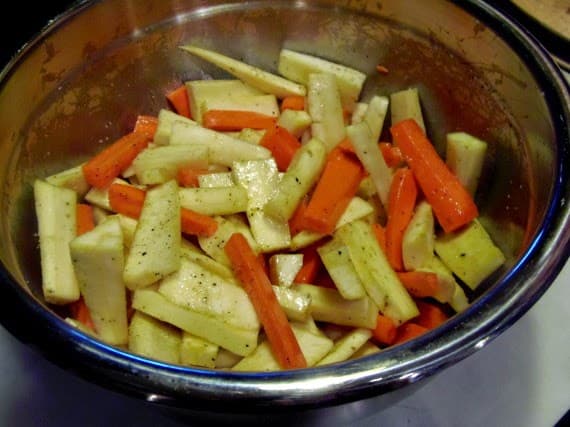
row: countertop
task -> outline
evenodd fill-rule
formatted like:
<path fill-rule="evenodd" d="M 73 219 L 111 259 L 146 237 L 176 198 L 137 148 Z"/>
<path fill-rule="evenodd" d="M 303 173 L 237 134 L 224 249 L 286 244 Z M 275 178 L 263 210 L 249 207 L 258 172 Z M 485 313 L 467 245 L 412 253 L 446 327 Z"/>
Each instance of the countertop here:
<path fill-rule="evenodd" d="M 329 409 L 321 419 L 306 418 L 300 413 L 296 425 L 406 426 L 439 427 L 455 426 L 552 427 L 570 407 L 570 264 L 567 264 L 546 293 L 521 319 L 497 338 L 469 357 L 438 374 L 413 394 L 388 409 L 376 412 L 361 412 L 358 403 Z M 22 344 L 0 326 L 0 426 L 32 426 L 53 427 L 71 426 L 94 427 L 111 426 L 166 427 L 203 425 L 203 422 L 180 423 L 157 411 L 144 402 L 127 397 L 89 383 L 51 364 L 32 349 Z M 40 13 L 29 16 L 37 25 L 18 29 L 12 41 L 28 40 L 43 21 Z M 41 2 L 44 13 L 63 10 L 63 5 L 58 9 L 51 3 L 52 10 Z M 3 63 L 6 59 L 7 50 L 3 50 Z"/>

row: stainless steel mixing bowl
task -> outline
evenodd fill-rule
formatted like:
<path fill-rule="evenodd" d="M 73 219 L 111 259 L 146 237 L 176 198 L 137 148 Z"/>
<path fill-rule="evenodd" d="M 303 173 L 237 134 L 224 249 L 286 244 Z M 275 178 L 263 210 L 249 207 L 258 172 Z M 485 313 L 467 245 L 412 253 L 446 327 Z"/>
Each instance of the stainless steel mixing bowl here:
<path fill-rule="evenodd" d="M 411 386 L 472 354 L 509 327 L 546 291 L 567 258 L 569 237 L 568 194 L 570 98 L 560 73 L 543 48 L 528 33 L 481 1 L 410 0 L 278 1 L 104 0 L 79 4 L 56 19 L 20 51 L 1 74 L 0 89 L 1 276 L 0 319 L 6 328 L 57 364 L 103 386 L 170 407 L 231 411 L 325 407 L 375 396 L 385 397 L 385 402 L 415 389 Z M 314 369 L 269 373 L 232 373 L 170 365 L 142 358 L 121 349 L 110 347 L 70 327 L 42 299 L 31 181 L 77 164 L 130 129 L 137 114 L 155 114 L 166 105 L 164 94 L 185 80 L 207 77 L 229 77 L 214 67 L 177 49 L 188 42 L 212 48 L 269 70 L 275 70 L 279 49 L 284 46 L 347 64 L 369 74 L 363 95 L 384 94 L 413 85 L 420 89 L 428 131 L 441 151 L 445 133 L 455 130 L 468 131 L 490 142 L 490 153 L 477 199 L 494 239 L 508 255 L 508 263 L 472 297 L 472 306 L 437 329 L 413 341 L 358 360 Z M 379 63 L 390 69 L 387 76 L 374 71 Z"/>

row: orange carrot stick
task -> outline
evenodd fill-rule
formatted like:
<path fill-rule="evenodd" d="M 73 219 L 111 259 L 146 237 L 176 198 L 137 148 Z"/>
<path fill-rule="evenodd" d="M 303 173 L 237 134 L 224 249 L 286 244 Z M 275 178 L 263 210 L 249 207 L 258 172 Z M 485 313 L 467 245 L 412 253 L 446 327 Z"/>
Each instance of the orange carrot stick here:
<path fill-rule="evenodd" d="M 109 187 L 108 196 L 111 207 L 114 211 L 136 219 L 140 216 L 144 203 L 145 195 L 145 191 L 132 186 L 115 183 Z M 183 233 L 192 235 L 205 236 L 207 237 L 212 235 L 217 231 L 218 224 L 213 218 L 193 211 L 185 208 L 181 208 L 181 229 Z"/>
<path fill-rule="evenodd" d="M 411 296 L 418 298 L 434 297 L 438 292 L 440 290 L 438 277 L 436 273 L 424 271 L 409 271 L 405 272 L 398 272 L 397 274 L 399 279 Z"/>
<path fill-rule="evenodd" d="M 247 128 L 255 129 L 259 130 L 268 129 L 275 126 L 276 121 L 275 117 L 251 111 L 221 110 L 208 110 L 203 114 L 202 125 L 207 128 L 219 131 L 238 131 Z"/>
<path fill-rule="evenodd" d="M 134 128 L 134 132 L 146 134 L 149 140 L 153 140 L 158 124 L 158 118 L 154 116 L 144 115 L 139 115 L 136 120 Z"/>
<path fill-rule="evenodd" d="M 125 135 L 86 162 L 82 168 L 86 181 L 92 186 L 98 188 L 105 188 L 110 185 L 115 178 L 127 168 L 141 151 L 148 146 L 150 140 L 146 132 L 134 132 L 134 131 Z"/>
<path fill-rule="evenodd" d="M 304 215 L 306 208 L 308 205 L 308 197 L 303 197 L 297 207 L 293 215 L 288 222 L 291 236 L 294 236 L 300 232 L 306 229 L 306 226 L 304 220 Z"/>
<path fill-rule="evenodd" d="M 108 195 L 109 203 L 113 211 L 127 216 L 131 218 L 138 219 L 141 213 L 145 198 L 145 191 L 135 187 L 116 183 L 112 183 L 108 190 Z"/>
<path fill-rule="evenodd" d="M 389 346 L 393 344 L 396 338 L 397 334 L 397 329 L 396 325 L 392 319 L 388 317 L 378 313 L 377 320 L 376 328 L 372 331 L 373 339 L 382 345 Z"/>
<path fill-rule="evenodd" d="M 416 318 L 414 320 L 417 324 L 424 327 L 428 329 L 433 329 L 439 326 L 445 322 L 449 317 L 442 308 L 434 303 L 429 302 L 421 300 L 415 300 L 416 304 L 421 314 Z"/>
<path fill-rule="evenodd" d="M 185 117 L 191 118 L 189 103 L 188 92 L 185 85 L 184 84 L 167 93 L 166 96 L 167 99 L 176 113 Z"/>
<path fill-rule="evenodd" d="M 92 331 L 96 332 L 96 329 L 88 308 L 82 296 L 80 299 L 69 304 L 70 313 L 70 317 L 74 319 L 82 324 Z"/>
<path fill-rule="evenodd" d="M 326 234 L 332 233 L 339 219 L 354 196 L 365 173 L 364 169 L 358 159 L 341 149 L 335 148 L 329 155 L 327 162 L 310 200 L 305 213 L 305 223 L 310 230 Z"/>
<path fill-rule="evenodd" d="M 185 167 L 178 170 L 176 177 L 176 179 L 179 185 L 185 187 L 199 187 L 199 176 L 205 173 L 209 173 L 207 169 L 200 169 L 188 167 Z"/>
<path fill-rule="evenodd" d="M 386 237 L 385 228 L 381 225 L 378 223 L 373 223 L 372 225 L 372 229 L 376 239 L 378 242 L 383 252 L 386 254 Z"/>
<path fill-rule="evenodd" d="M 392 267 L 397 271 L 403 271 L 402 244 L 403 236 L 408 225 L 413 215 L 415 205 L 417 196 L 417 188 L 413 173 L 409 168 L 400 168 L 394 175 L 391 185 L 389 195 L 386 229 L 386 255 Z"/>
<path fill-rule="evenodd" d="M 404 159 L 400 149 L 388 142 L 380 142 L 379 145 L 381 151 L 384 159 L 386 163 L 389 167 L 393 168 L 401 166 L 404 161 Z"/>
<path fill-rule="evenodd" d="M 183 233 L 192 235 L 208 237 L 212 236 L 217 231 L 218 225 L 215 219 L 209 216 L 201 214 L 186 208 L 181 208 L 181 229 Z"/>
<path fill-rule="evenodd" d="M 303 264 L 300 270 L 297 274 L 294 280 L 294 283 L 302 283 L 313 284 L 315 281 L 322 266 L 322 263 L 319 255 L 317 251 L 317 245 L 310 245 L 302 250 L 303 258 Z"/>
<path fill-rule="evenodd" d="M 76 207 L 76 234 L 79 236 L 93 229 L 95 225 L 93 213 L 93 209 L 91 205 L 83 203 L 78 203 Z"/>
<path fill-rule="evenodd" d="M 439 223 L 446 232 L 451 232 L 469 223 L 478 216 L 478 209 L 469 193 L 440 157 L 433 146 L 417 123 L 412 119 L 408 119 L 391 126 L 391 131 L 395 144 L 399 147 L 412 170 L 427 200 L 430 204 Z"/>
<path fill-rule="evenodd" d="M 281 103 L 281 111 L 288 109 L 301 111 L 305 109 L 305 96 L 296 96 L 292 95 L 290 96 L 284 97 Z"/>
<path fill-rule="evenodd" d="M 286 129 L 276 125 L 267 129 L 260 142 L 260 145 L 270 150 L 277 164 L 279 171 L 286 171 L 294 155 L 301 146 L 299 140 Z"/>
<path fill-rule="evenodd" d="M 356 156 L 356 153 L 353 145 L 349 138 L 345 138 L 338 144 L 337 144 L 336 148 L 342 149 L 344 151 L 355 156 Z"/>
<path fill-rule="evenodd" d="M 287 318 L 276 297 L 269 279 L 257 257 L 245 238 L 241 233 L 234 233 L 227 242 L 224 249 L 230 260 L 233 269 L 245 290 L 249 296 L 266 334 L 273 353 L 279 364 L 284 369 L 306 368 L 307 363 Z"/>
<path fill-rule="evenodd" d="M 397 336 L 393 343 L 394 345 L 399 344 L 417 337 L 430 330 L 423 326 L 410 322 L 406 322 L 398 327 Z"/>

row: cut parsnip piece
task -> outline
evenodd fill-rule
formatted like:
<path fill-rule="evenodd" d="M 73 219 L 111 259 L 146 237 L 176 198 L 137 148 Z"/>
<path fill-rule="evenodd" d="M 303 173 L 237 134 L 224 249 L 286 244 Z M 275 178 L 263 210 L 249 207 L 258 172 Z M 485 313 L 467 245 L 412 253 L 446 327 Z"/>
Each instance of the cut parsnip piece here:
<path fill-rule="evenodd" d="M 213 51 L 193 46 L 181 46 L 180 48 L 205 60 L 215 65 L 236 77 L 242 81 L 266 93 L 273 94 L 280 98 L 292 95 L 298 95 L 303 96 L 307 93 L 305 86 L 293 82 L 277 75 L 268 72 L 260 68 L 245 63 Z"/>
<path fill-rule="evenodd" d="M 381 350 L 378 346 L 370 341 L 368 341 L 362 345 L 349 359 L 354 360 L 352 359 L 357 359 L 380 352 Z"/>
<path fill-rule="evenodd" d="M 242 233 L 252 248 L 257 252 L 257 243 L 252 235 L 249 226 L 241 216 L 235 215 L 230 216 L 222 217 L 220 216 L 215 218 L 218 223 L 218 227 L 216 231 L 212 236 L 207 237 L 199 236 L 198 241 L 201 249 L 218 262 L 229 267 L 231 264 L 224 250 L 225 245 L 233 233 Z"/>
<path fill-rule="evenodd" d="M 129 340 L 128 347 L 130 351 L 136 354 L 153 359 L 169 363 L 178 364 L 180 360 L 181 331 L 180 330 L 153 317 L 147 315 L 139 311 L 134 312 L 129 328 Z"/>
<path fill-rule="evenodd" d="M 341 96 L 342 104 L 347 110 L 352 111 L 354 107 L 355 102 L 359 99 L 362 88 L 366 78 L 365 74 L 355 69 L 330 61 L 314 56 L 286 49 L 282 49 L 280 53 L 278 65 L 278 70 L 280 74 L 292 80 L 305 85 L 308 85 L 310 73 L 326 73 L 334 75 Z"/>
<path fill-rule="evenodd" d="M 206 254 L 198 247 L 189 241 L 183 238 L 181 248 L 181 256 L 195 263 L 208 270 L 212 273 L 221 277 L 227 281 L 238 284 L 237 280 L 231 268 L 217 261 Z"/>
<path fill-rule="evenodd" d="M 133 160 L 133 169 L 139 183 L 143 185 L 148 185 L 161 184 L 176 178 L 176 175 L 179 169 L 187 167 L 199 169 L 203 169 L 207 168 L 209 159 L 209 151 L 207 147 L 203 145 L 191 144 L 184 144 L 182 145 L 170 145 L 146 148 Z"/>
<path fill-rule="evenodd" d="M 89 311 L 98 335 L 104 341 L 113 345 L 122 345 L 128 343 L 128 331 L 126 289 L 123 280 L 124 257 L 123 236 L 120 221 L 117 215 L 112 215 L 96 227 L 72 240 L 69 245 L 74 269 L 80 289 L 81 294 Z"/>
<path fill-rule="evenodd" d="M 234 79 L 232 80 L 192 80 L 185 83 L 187 89 L 189 100 L 189 104 L 191 115 L 201 125 L 204 108 L 204 102 L 211 102 L 214 100 L 234 100 L 242 97 L 262 95 L 262 92 L 246 84 L 239 80 Z"/>
<path fill-rule="evenodd" d="M 476 289 L 482 282 L 500 267 L 504 263 L 506 259 L 503 253 L 494 243 L 486 231 L 478 220 L 473 220 L 469 225 L 456 232 L 443 234 L 437 237 L 435 241 L 435 251 L 447 267 L 472 290 Z"/>
<path fill-rule="evenodd" d="M 183 331 L 180 347 L 180 363 L 184 365 L 195 366 L 210 368 L 214 368 L 215 367 L 219 349 L 219 346 L 201 338 Z"/>
<path fill-rule="evenodd" d="M 246 142 L 258 145 L 261 141 L 266 131 L 267 130 L 261 129 L 257 129 L 245 128 L 237 133 L 236 137 Z"/>
<path fill-rule="evenodd" d="M 258 330 L 236 328 L 216 317 L 205 315 L 175 304 L 153 289 L 139 289 L 134 292 L 132 303 L 133 308 L 177 327 L 185 331 L 214 343 L 236 354 L 244 356 L 250 353 L 256 348 L 258 339 Z"/>
<path fill-rule="evenodd" d="M 170 144 L 170 138 L 172 129 L 172 125 L 176 122 L 180 122 L 184 123 L 188 125 L 197 125 L 196 122 L 184 116 L 178 114 L 172 111 L 163 108 L 159 111 L 158 118 L 157 128 L 155 132 L 153 141 L 155 145 L 160 146 L 164 146 Z"/>
<path fill-rule="evenodd" d="M 333 346 L 333 341 L 321 334 L 314 334 L 304 327 L 300 327 L 293 323 L 291 325 L 294 334 L 306 360 L 309 367 L 314 365 L 328 353 Z M 273 355 L 271 348 L 268 341 L 263 341 L 256 349 L 253 353 L 245 357 L 231 369 L 235 371 L 277 371 L 281 369 L 279 364 Z"/>
<path fill-rule="evenodd" d="M 277 286 L 273 285 L 273 290 L 279 303 L 286 315 L 288 319 L 302 322 L 308 319 L 310 314 L 310 308 L 311 300 L 310 296 L 294 288 L 290 287 Z"/>
<path fill-rule="evenodd" d="M 367 217 L 374 212 L 374 207 L 368 202 L 359 197 L 353 197 L 346 209 L 339 219 L 335 227 L 337 229 L 350 222 Z M 320 233 L 306 230 L 302 230 L 293 237 L 290 246 L 292 250 L 297 250 L 308 246 L 325 237 L 325 235 Z"/>
<path fill-rule="evenodd" d="M 374 95 L 368 104 L 368 108 L 365 110 L 363 121 L 368 125 L 372 135 L 372 140 L 378 142 L 382 131 L 385 119 L 388 109 L 389 101 L 387 97 Z"/>
<path fill-rule="evenodd" d="M 378 308 L 371 298 L 367 296 L 357 300 L 345 300 L 337 290 L 308 284 L 297 284 L 293 288 L 311 297 L 310 313 L 314 320 L 328 322 L 339 325 L 358 327 L 373 329 L 376 325 L 378 312 Z"/>
<path fill-rule="evenodd" d="M 426 131 L 422 112 L 418 88 L 410 88 L 408 89 L 392 93 L 390 97 L 391 123 L 394 124 L 406 119 L 414 119 L 424 132 Z"/>
<path fill-rule="evenodd" d="M 180 122 L 175 122 L 172 127 L 172 132 L 170 141 L 171 145 L 194 144 L 207 146 L 209 152 L 209 163 L 214 164 L 219 164 L 232 167 L 233 162 L 262 159 L 266 159 L 271 157 L 271 152 L 264 147 L 246 142 L 240 139 L 234 138 L 223 133 L 197 126 L 189 126 Z"/>
<path fill-rule="evenodd" d="M 40 179 L 34 181 L 34 192 L 35 208 L 38 225 L 38 232 L 41 263 L 42 281 L 42 290 L 46 302 L 56 304 L 66 304 L 78 300 L 81 295 L 74 271 L 69 249 L 69 244 L 76 236 L 76 214 L 77 194 L 74 190 L 50 184 Z"/>
<path fill-rule="evenodd" d="M 215 363 L 215 368 L 220 369 L 229 369 L 236 365 L 242 358 L 242 357 L 227 350 L 223 348 L 219 348 Z"/>
<path fill-rule="evenodd" d="M 128 288 L 132 290 L 149 285 L 174 272 L 180 267 L 181 224 L 178 186 L 175 181 L 170 181 L 147 190 L 143 206 L 130 250 L 125 263 L 123 278 Z"/>
<path fill-rule="evenodd" d="M 79 165 L 44 178 L 47 183 L 60 187 L 64 187 L 75 191 L 79 197 L 83 197 L 89 190 L 90 186 L 85 179 L 82 167 L 84 165 Z"/>
<path fill-rule="evenodd" d="M 359 102 L 355 104 L 355 106 L 353 112 L 352 112 L 350 124 L 357 124 L 363 121 L 364 119 L 365 114 L 368 108 L 368 104 L 363 102 Z"/>
<path fill-rule="evenodd" d="M 362 220 L 358 220 L 347 224 L 336 231 L 336 235 L 348 247 L 351 260 L 369 297 L 373 300 L 381 312 L 392 319 L 396 324 L 400 324 L 419 315 L 419 311 L 415 303 L 398 278 L 380 247 L 378 242 L 371 231 L 370 225 Z"/>
<path fill-rule="evenodd" d="M 130 249 L 134 236 L 138 222 L 137 220 L 122 214 L 113 214 L 119 219 L 119 223 L 121 227 L 123 239 L 123 245 L 126 250 Z"/>
<path fill-rule="evenodd" d="M 217 173 L 211 173 L 199 174 L 198 179 L 199 187 L 204 188 L 226 187 L 230 187 L 235 185 L 232 174 L 231 172 L 219 172 Z"/>
<path fill-rule="evenodd" d="M 434 257 L 434 246 L 435 236 L 434 225 L 435 223 L 431 206 L 425 201 L 421 201 L 416 207 L 413 216 L 405 230 L 402 242 L 402 254 L 404 266 L 406 270 L 416 270 L 425 266 Z"/>
<path fill-rule="evenodd" d="M 242 287 L 215 274 L 198 264 L 187 259 L 183 258 L 179 269 L 161 281 L 158 287 L 158 292 L 173 303 L 199 313 L 216 318 L 223 322 L 240 329 L 257 330 L 260 326 L 255 310 L 249 299 L 248 295 Z"/>
<path fill-rule="evenodd" d="M 458 178 L 462 184 L 472 196 L 475 194 L 483 166 L 487 149 L 487 143 L 465 132 L 447 133 L 446 159 L 446 163 L 450 169 Z"/>
<path fill-rule="evenodd" d="M 351 125 L 346 128 L 347 135 L 353 146 L 358 157 L 368 173 L 373 182 L 379 197 L 384 207 L 387 208 L 393 172 L 386 163 L 378 144 L 378 140 L 374 138 L 371 129 L 365 121 L 355 125 Z"/>
<path fill-rule="evenodd" d="M 259 252 L 272 252 L 289 247 L 291 237 L 287 221 L 275 219 L 264 212 L 263 207 L 277 190 L 280 182 L 276 161 L 272 158 L 265 160 L 258 160 L 243 162 L 235 162 L 232 167 L 234 180 L 247 191 L 247 208 L 246 212 L 252 234 L 258 244 Z"/>
<path fill-rule="evenodd" d="M 311 130 L 312 136 L 322 141 L 326 147 L 327 153 L 331 150 L 346 137 L 343 109 L 336 81 L 334 76 L 330 74 L 320 73 L 311 73 L 308 80 L 307 109 L 312 119 Z"/>
<path fill-rule="evenodd" d="M 327 152 L 324 144 L 318 139 L 314 138 L 299 148 L 282 178 L 275 193 L 267 203 L 264 208 L 265 213 L 279 221 L 287 221 L 290 219 L 301 200 L 316 183 L 325 165 Z"/>
<path fill-rule="evenodd" d="M 269 259 L 269 274 L 272 284 L 279 286 L 288 287 L 292 285 L 297 274 L 301 269 L 303 265 L 303 254 L 296 253 L 294 254 L 278 254 L 272 255 Z"/>
<path fill-rule="evenodd" d="M 180 205 L 185 208 L 206 215 L 228 215 L 246 211 L 248 202 L 247 191 L 241 186 L 234 185 L 227 187 L 197 188 L 179 188 Z"/>
<path fill-rule="evenodd" d="M 300 139 L 303 134 L 310 126 L 312 122 L 311 116 L 305 111 L 287 109 L 281 113 L 277 121 L 278 125 L 286 129 L 293 135 Z"/>
<path fill-rule="evenodd" d="M 340 362 L 347 360 L 367 342 L 372 335 L 372 331 L 370 329 L 358 328 L 351 331 L 335 342 L 334 346 L 326 356 L 317 363 L 318 366 Z"/>
<path fill-rule="evenodd" d="M 330 241 L 318 247 L 317 251 L 325 267 L 343 298 L 350 300 L 360 299 L 366 296 L 366 292 L 356 271 L 351 261 L 348 249 L 344 243 L 337 238 L 333 237 Z"/>

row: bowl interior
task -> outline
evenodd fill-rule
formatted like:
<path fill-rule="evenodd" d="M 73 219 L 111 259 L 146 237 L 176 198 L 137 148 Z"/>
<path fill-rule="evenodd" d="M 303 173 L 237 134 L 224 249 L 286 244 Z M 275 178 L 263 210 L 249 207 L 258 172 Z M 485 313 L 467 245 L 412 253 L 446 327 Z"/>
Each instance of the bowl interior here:
<path fill-rule="evenodd" d="M 445 133 L 464 130 L 489 142 L 489 152 L 477 197 L 483 220 L 497 243 L 508 256 L 508 262 L 471 298 L 480 298 L 518 262 L 540 230 L 555 189 L 558 151 L 551 113 L 537 81 L 519 55 L 495 31 L 451 2 L 434 0 L 413 3 L 397 0 L 378 2 L 307 1 L 219 2 L 141 0 L 136 3 L 120 0 L 110 0 L 80 5 L 60 18 L 39 37 L 23 49 L 19 57 L 4 70 L 0 95 L 0 145 L 1 221 L 0 258 L 9 275 L 43 305 L 31 184 L 36 179 L 78 164 L 131 129 L 138 114 L 154 114 L 167 105 L 164 94 L 186 80 L 206 78 L 230 78 L 224 72 L 178 49 L 179 45 L 191 43 L 213 49 L 275 72 L 279 50 L 284 46 L 352 66 L 368 74 L 362 99 L 414 86 L 419 88 L 428 133 L 437 149 L 443 154 Z M 388 75 L 375 72 L 378 63 L 388 67 Z M 474 9 L 477 2 L 461 2 Z"/>

